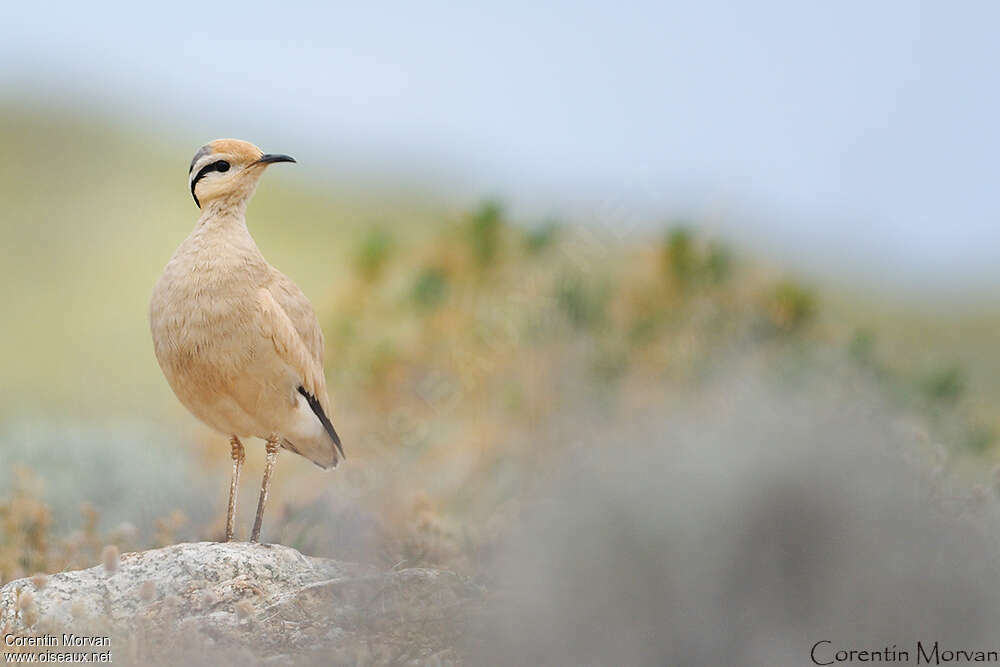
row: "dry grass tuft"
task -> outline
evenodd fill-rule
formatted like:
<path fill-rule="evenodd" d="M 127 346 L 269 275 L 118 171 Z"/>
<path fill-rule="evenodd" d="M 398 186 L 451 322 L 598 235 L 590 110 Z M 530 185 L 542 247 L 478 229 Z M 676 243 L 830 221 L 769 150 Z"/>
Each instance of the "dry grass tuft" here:
<path fill-rule="evenodd" d="M 118 571 L 120 563 L 120 553 L 118 549 L 115 545 L 106 545 L 102 551 L 101 556 L 101 561 L 105 571 L 108 575 L 112 575 Z"/>

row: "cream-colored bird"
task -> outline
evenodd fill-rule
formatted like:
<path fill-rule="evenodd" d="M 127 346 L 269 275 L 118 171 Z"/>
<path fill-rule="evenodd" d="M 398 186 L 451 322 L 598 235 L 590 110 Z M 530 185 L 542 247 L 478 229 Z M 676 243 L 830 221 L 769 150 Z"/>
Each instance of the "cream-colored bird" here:
<path fill-rule="evenodd" d="M 227 540 L 233 540 L 237 488 L 245 451 L 240 439 L 254 435 L 266 440 L 266 463 L 251 540 L 258 541 L 271 475 L 281 446 L 307 458 L 323 468 L 334 467 L 343 456 L 340 439 L 330 420 L 331 411 L 323 369 L 323 335 L 313 309 L 299 287 L 265 260 L 248 230 L 245 218 L 246 206 L 268 164 L 296 161 L 287 155 L 265 154 L 250 142 L 221 138 L 202 147 L 194 156 L 189 171 L 190 191 L 202 212 L 196 226 L 172 256 L 153 291 L 150 308 L 150 323 L 156 357 L 171 387 L 183 405 L 206 425 L 230 437 L 233 466 L 226 529 Z"/>

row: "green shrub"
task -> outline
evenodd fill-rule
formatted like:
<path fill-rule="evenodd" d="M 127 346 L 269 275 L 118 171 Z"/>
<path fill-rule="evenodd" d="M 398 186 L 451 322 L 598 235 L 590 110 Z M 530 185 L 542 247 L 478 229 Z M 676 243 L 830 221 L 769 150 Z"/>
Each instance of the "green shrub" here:
<path fill-rule="evenodd" d="M 502 229 L 504 225 L 503 208 L 499 202 L 490 200 L 482 203 L 469 220 L 469 236 L 475 258 L 481 267 L 485 267 L 494 263 L 498 256 Z"/>
<path fill-rule="evenodd" d="M 595 327 L 605 321 L 608 298 L 607 290 L 594 285 L 587 284 L 581 276 L 575 275 L 564 277 L 558 281 L 556 289 L 556 300 L 560 308 L 574 326 L 579 329 L 586 329 Z"/>
<path fill-rule="evenodd" d="M 411 295 L 415 303 L 419 306 L 426 309 L 433 309 L 442 303 L 447 295 L 449 284 L 448 274 L 440 267 L 426 267 L 416 278 Z"/>
<path fill-rule="evenodd" d="M 361 277 L 367 281 L 372 282 L 379 278 L 394 248 L 393 238 L 385 230 L 378 228 L 373 228 L 367 232 L 356 255 L 356 268 Z"/>
<path fill-rule="evenodd" d="M 699 265 L 692 233 L 686 227 L 679 227 L 668 232 L 663 248 L 663 262 L 665 271 L 682 286 L 687 286 L 693 283 L 698 273 Z"/>
<path fill-rule="evenodd" d="M 966 383 L 964 374 L 961 368 L 956 365 L 952 365 L 929 372 L 918 383 L 921 390 L 929 399 L 951 403 L 956 402 L 965 390 Z"/>
<path fill-rule="evenodd" d="M 711 284 L 718 285 L 723 283 L 730 278 L 732 273 L 733 259 L 730 249 L 723 243 L 716 241 L 709 244 L 708 255 L 706 259 L 705 266 L 708 279 Z"/>
<path fill-rule="evenodd" d="M 733 265 L 732 253 L 726 245 L 717 241 L 709 242 L 706 247 L 698 242 L 692 231 L 686 227 L 676 227 L 668 232 L 663 243 L 662 254 L 662 263 L 665 274 L 683 288 L 699 285 L 718 285 L 724 283 L 731 276 Z"/>
<path fill-rule="evenodd" d="M 530 255 L 538 255 L 550 246 L 554 241 L 559 230 L 559 224 L 550 220 L 530 229 L 525 234 L 523 243 L 526 252 Z"/>
<path fill-rule="evenodd" d="M 812 291 L 791 280 L 783 280 L 776 285 L 771 294 L 768 306 L 769 314 L 772 322 L 779 331 L 791 332 L 799 329 L 811 320 L 816 310 L 816 298 Z"/>

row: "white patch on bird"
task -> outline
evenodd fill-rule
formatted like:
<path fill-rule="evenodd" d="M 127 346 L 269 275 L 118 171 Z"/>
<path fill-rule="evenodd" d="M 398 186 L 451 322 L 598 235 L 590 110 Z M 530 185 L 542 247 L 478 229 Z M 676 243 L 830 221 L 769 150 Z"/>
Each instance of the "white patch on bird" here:
<path fill-rule="evenodd" d="M 295 409 L 285 437 L 290 441 L 298 453 L 323 467 L 328 467 L 337 462 L 337 456 L 334 444 L 317 415 L 313 411 L 305 397 L 300 394 L 296 393 Z"/>

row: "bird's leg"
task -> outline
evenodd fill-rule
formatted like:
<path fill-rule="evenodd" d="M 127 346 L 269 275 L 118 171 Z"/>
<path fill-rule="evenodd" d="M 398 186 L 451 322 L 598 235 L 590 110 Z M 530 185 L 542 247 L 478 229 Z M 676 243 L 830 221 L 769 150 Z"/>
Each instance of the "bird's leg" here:
<path fill-rule="evenodd" d="M 245 452 L 244 447 L 238 437 L 234 435 L 231 439 L 231 451 L 233 462 L 233 469 L 229 496 L 229 500 L 226 530 L 226 541 L 229 542 L 233 540 L 236 502 L 240 472 L 245 458 Z"/>
<path fill-rule="evenodd" d="M 250 539 L 251 542 L 259 542 L 259 538 L 263 514 L 268 495 L 270 483 L 270 479 L 277 457 L 279 446 L 278 440 L 275 436 L 267 440 L 266 445 L 266 461 L 258 504 L 255 521 Z"/>

